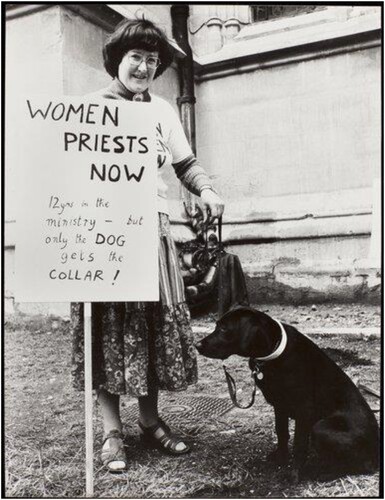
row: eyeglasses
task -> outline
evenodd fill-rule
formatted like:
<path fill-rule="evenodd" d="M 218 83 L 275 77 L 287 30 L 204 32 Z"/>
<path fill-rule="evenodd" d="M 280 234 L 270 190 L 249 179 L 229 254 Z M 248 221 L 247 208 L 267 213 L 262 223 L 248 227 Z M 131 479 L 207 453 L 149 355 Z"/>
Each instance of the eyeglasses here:
<path fill-rule="evenodd" d="M 132 53 L 134 54 L 128 54 L 128 58 L 130 65 L 138 67 L 139 66 L 140 66 L 143 61 L 145 62 L 147 67 L 151 69 L 155 69 L 160 65 L 160 61 L 159 58 L 151 56 L 147 58 L 139 54 Z"/>

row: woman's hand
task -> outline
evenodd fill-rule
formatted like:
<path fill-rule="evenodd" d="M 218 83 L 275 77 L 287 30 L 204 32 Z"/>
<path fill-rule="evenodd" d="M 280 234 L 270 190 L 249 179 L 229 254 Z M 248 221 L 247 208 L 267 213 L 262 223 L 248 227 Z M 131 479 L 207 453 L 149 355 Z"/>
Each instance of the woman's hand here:
<path fill-rule="evenodd" d="M 209 224 L 213 222 L 215 218 L 219 218 L 223 214 L 224 210 L 224 203 L 220 197 L 212 190 L 209 188 L 204 188 L 201 192 L 200 196 L 203 214 L 203 224 Z"/>

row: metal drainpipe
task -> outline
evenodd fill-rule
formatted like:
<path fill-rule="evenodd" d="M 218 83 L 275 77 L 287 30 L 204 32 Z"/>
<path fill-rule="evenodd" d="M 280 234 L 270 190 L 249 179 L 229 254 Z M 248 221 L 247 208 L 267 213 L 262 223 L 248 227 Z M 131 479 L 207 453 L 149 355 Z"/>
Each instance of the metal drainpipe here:
<path fill-rule="evenodd" d="M 181 120 L 187 137 L 195 155 L 196 152 L 195 119 L 195 107 L 194 78 L 193 57 L 191 48 L 188 39 L 188 27 L 187 23 L 189 15 L 189 6 L 184 4 L 175 4 L 171 6 L 172 30 L 174 39 L 186 54 L 188 56 L 178 61 L 178 66 L 180 89 L 180 96 L 177 100 L 181 115 Z"/>
<path fill-rule="evenodd" d="M 195 104 L 194 79 L 193 57 L 188 38 L 188 28 L 189 6 L 181 4 L 175 4 L 171 6 L 172 30 L 174 39 L 185 53 L 186 57 L 178 60 L 178 72 L 180 88 L 180 96 L 177 101 L 180 111 L 181 119 L 183 127 L 194 154 L 196 154 Z M 191 218 L 195 211 L 195 203 L 194 196 L 185 188 L 181 185 L 181 196 L 186 214 Z"/>

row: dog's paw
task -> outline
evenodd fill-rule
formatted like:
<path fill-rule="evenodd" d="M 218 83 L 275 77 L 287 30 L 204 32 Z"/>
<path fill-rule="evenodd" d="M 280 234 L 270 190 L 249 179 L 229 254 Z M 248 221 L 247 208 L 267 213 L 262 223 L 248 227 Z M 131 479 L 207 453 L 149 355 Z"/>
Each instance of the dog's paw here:
<path fill-rule="evenodd" d="M 284 466 L 288 464 L 289 462 L 289 454 L 288 450 L 278 449 L 276 449 L 267 456 L 267 459 L 272 462 L 279 466 Z"/>

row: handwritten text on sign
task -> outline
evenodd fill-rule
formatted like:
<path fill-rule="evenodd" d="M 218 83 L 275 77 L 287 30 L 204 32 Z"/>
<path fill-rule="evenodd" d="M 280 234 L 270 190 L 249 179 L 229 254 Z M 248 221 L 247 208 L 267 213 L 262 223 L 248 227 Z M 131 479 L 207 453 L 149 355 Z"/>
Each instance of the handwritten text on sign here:
<path fill-rule="evenodd" d="M 157 232 L 155 119 L 151 114 L 151 106 L 145 103 L 126 102 L 99 99 L 89 102 L 79 98 L 63 98 L 31 97 L 22 100 L 18 120 L 18 135 L 12 147 L 17 148 L 18 161 L 15 167 L 19 176 L 20 209 L 17 220 L 16 263 L 16 301 L 121 301 L 158 300 L 158 263 L 157 259 L 158 239 Z"/>

